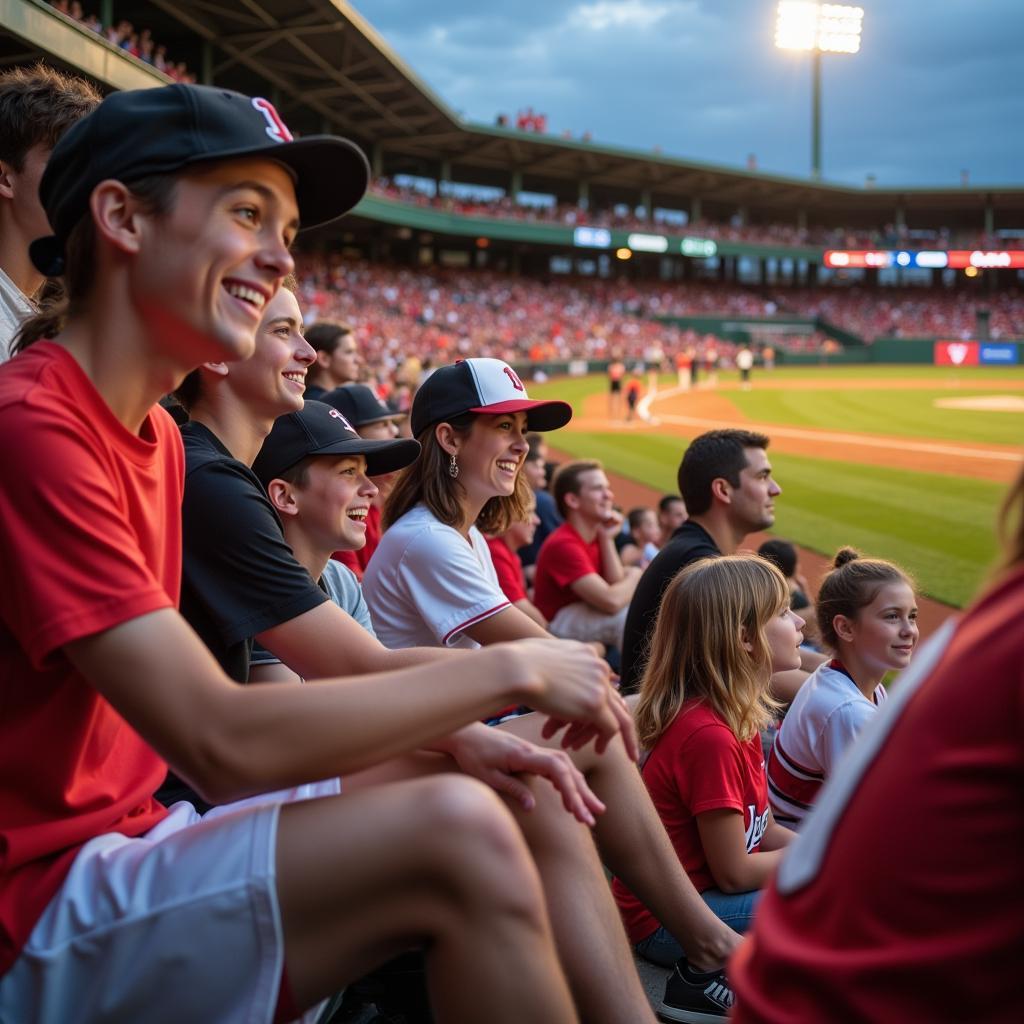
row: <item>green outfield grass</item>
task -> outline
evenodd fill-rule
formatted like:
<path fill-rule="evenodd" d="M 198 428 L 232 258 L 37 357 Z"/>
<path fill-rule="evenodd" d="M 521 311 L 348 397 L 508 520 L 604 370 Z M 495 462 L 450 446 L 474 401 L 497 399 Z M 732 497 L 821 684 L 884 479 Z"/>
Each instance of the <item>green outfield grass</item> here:
<path fill-rule="evenodd" d="M 915 574 L 925 594 L 960 607 L 974 596 L 996 554 L 993 526 L 997 509 L 1005 489 L 1004 485 L 953 476 L 846 463 L 773 452 L 771 458 L 784 493 L 777 505 L 776 533 L 827 555 L 847 543 L 869 554 L 897 560 Z M 662 492 L 673 490 L 683 439 L 626 433 L 584 433 L 561 431 L 551 437 L 553 445 L 576 456 L 598 457 L 612 470 Z M 729 392 L 729 398 L 755 399 L 750 409 L 774 409 L 776 413 L 743 410 L 758 421 L 805 425 L 812 428 L 867 431 L 871 401 L 856 401 L 859 391 L 820 393 L 800 391 L 757 394 L 756 390 L 748 393 Z M 988 425 L 959 430 L 961 418 L 944 409 L 936 422 L 946 430 L 926 429 L 928 406 L 914 400 L 933 392 L 891 391 L 863 392 L 893 411 L 889 426 L 879 433 L 937 437 L 952 440 L 1019 443 L 1020 437 L 1003 428 L 1000 416 L 1024 426 L 1021 414 L 978 413 Z M 562 397 L 575 404 L 607 386 L 601 377 L 531 386 L 531 397 Z M 924 376 L 930 367 L 884 367 L 887 376 Z M 800 380 L 822 371 L 785 371 Z M 786 397 L 816 400 L 807 405 L 787 404 Z"/>

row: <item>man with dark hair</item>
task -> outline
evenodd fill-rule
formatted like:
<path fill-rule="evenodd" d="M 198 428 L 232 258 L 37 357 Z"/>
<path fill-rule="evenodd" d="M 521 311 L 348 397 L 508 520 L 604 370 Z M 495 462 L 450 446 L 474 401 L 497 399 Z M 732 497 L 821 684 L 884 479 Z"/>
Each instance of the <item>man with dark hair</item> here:
<path fill-rule="evenodd" d="M 690 517 L 647 567 L 636 588 L 625 623 L 621 669 L 623 691 L 636 691 L 642 676 L 649 640 L 655 625 L 663 589 L 682 567 L 701 558 L 735 553 L 747 534 L 771 527 L 774 521 L 774 500 L 781 492 L 766 453 L 770 438 L 758 433 L 735 429 L 713 430 L 697 437 L 685 451 L 678 472 L 678 486 Z"/>
<path fill-rule="evenodd" d="M 667 494 L 660 499 L 657 512 L 660 535 L 658 543 L 659 549 L 665 546 L 674 534 L 683 524 L 687 518 L 687 509 L 684 501 L 679 495 Z"/>
<path fill-rule="evenodd" d="M 359 381 L 362 361 L 352 327 L 344 323 L 328 320 L 321 320 L 310 326 L 305 335 L 306 339 L 316 353 L 316 362 L 309 367 L 307 377 L 306 398 L 321 401 L 328 392 L 343 385 Z"/>
<path fill-rule="evenodd" d="M 33 299 L 45 279 L 29 260 L 28 247 L 33 240 L 51 234 L 51 229 L 38 195 L 39 182 L 53 147 L 70 126 L 94 109 L 102 97 L 90 83 L 39 64 L 30 69 L 15 68 L 0 74 L 0 362 L 9 356 L 8 348 L 23 319 L 35 311 Z"/>
<path fill-rule="evenodd" d="M 553 497 L 565 522 L 546 539 L 539 553 L 535 578 L 535 603 L 549 623 L 549 630 L 556 636 L 586 641 L 597 641 L 617 648 L 621 643 L 626 611 L 641 573 L 636 566 L 624 567 L 615 546 L 615 539 L 621 528 L 624 517 L 613 506 L 614 496 L 600 462 L 580 460 L 560 467 L 552 483 Z"/>

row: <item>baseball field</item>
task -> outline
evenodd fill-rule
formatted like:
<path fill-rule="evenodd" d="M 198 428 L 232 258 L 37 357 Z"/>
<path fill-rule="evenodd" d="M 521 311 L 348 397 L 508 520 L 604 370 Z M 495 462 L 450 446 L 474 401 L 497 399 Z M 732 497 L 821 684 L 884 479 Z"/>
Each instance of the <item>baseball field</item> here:
<path fill-rule="evenodd" d="M 605 377 L 565 379 L 530 386 L 531 397 L 560 397 L 574 404 L 574 422 L 550 439 L 557 449 L 572 456 L 601 458 L 609 471 L 650 491 L 633 490 L 628 501 L 643 493 L 654 498 L 675 489 L 676 472 L 685 441 L 708 429 L 729 426 L 759 430 L 771 436 L 770 457 L 783 492 L 776 505 L 775 533 L 826 556 L 847 543 L 868 554 L 895 560 L 915 574 L 923 594 L 947 605 L 964 606 L 978 590 L 998 551 L 994 527 L 1000 500 L 1019 469 L 1024 448 L 1024 368 L 960 368 L 917 365 L 777 369 L 769 373 L 755 371 L 750 390 L 741 390 L 735 373 L 720 373 L 717 386 L 681 390 L 674 376 L 661 376 L 654 393 L 648 392 L 640 406 L 649 418 L 625 422 L 618 411 L 610 408 Z"/>

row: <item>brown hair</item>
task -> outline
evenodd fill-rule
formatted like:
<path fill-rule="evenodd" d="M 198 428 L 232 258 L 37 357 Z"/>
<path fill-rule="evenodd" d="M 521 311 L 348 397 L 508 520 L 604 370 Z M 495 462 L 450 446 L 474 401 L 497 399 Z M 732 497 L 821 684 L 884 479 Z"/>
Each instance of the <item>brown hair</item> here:
<path fill-rule="evenodd" d="M 202 374 L 197 367 L 186 376 L 172 394 L 174 399 L 188 412 L 195 404 L 201 393 Z M 294 294 L 298 291 L 298 283 L 296 278 L 293 274 L 289 274 L 283 279 L 281 287 L 290 291 Z"/>
<path fill-rule="evenodd" d="M 439 521 L 458 530 L 464 525 L 463 499 L 465 492 L 463 485 L 449 474 L 450 457 L 436 440 L 437 423 L 424 428 L 418 439 L 422 448 L 417 459 L 400 473 L 382 511 L 382 526 L 386 530 L 421 501 Z M 474 524 L 483 532 L 496 535 L 504 533 L 511 524 L 526 519 L 533 494 L 521 470 L 517 473 L 513 495 L 492 497 L 486 502 Z M 469 437 L 478 414 L 466 413 L 445 421 L 459 435 Z"/>
<path fill-rule="evenodd" d="M 87 308 L 89 295 L 94 285 L 96 236 L 92 215 L 87 213 L 77 223 L 71 231 L 65 244 L 65 271 L 62 277 L 65 293 L 42 307 L 38 313 L 27 318 L 22 324 L 10 347 L 12 356 L 44 338 L 53 338 L 60 334 L 70 317 L 80 315 Z M 178 177 L 169 173 L 149 176 L 127 184 L 133 194 L 142 204 L 145 211 L 158 217 L 165 216 L 173 207 Z"/>
<path fill-rule="evenodd" d="M 769 439 L 766 435 L 738 429 L 721 429 L 707 432 L 694 439 L 684 453 L 677 474 L 679 492 L 690 515 L 701 515 L 708 511 L 712 502 L 712 484 L 715 479 L 724 478 L 734 489 L 740 486 L 740 473 L 748 465 L 746 449 L 768 449 Z"/>
<path fill-rule="evenodd" d="M 569 510 L 565 503 L 565 497 L 570 494 L 577 495 L 581 488 L 580 479 L 584 473 L 597 470 L 603 472 L 603 465 L 597 460 L 581 460 L 564 464 L 557 469 L 549 487 L 559 512 L 563 519 L 567 519 Z"/>
<path fill-rule="evenodd" d="M 649 749 L 673 721 L 685 701 L 699 697 L 725 721 L 738 740 L 747 741 L 772 720 L 779 706 L 768 693 L 771 671 L 771 651 L 764 631 L 770 619 L 789 607 L 790 595 L 785 579 L 777 568 L 756 555 L 735 555 L 702 559 L 687 566 L 672 579 L 663 595 L 635 712 L 640 744 Z"/>
<path fill-rule="evenodd" d="M 40 144 L 51 150 L 72 125 L 95 109 L 102 97 L 95 87 L 85 79 L 65 74 L 40 62 L 29 68 L 13 68 L 0 75 L 0 160 L 10 164 L 15 171 L 22 171 L 28 151 Z"/>
<path fill-rule="evenodd" d="M 844 547 L 837 552 L 833 560 L 833 569 L 823 578 L 816 603 L 817 621 L 821 640 L 832 651 L 837 650 L 839 641 L 834 625 L 834 619 L 839 614 L 853 620 L 861 609 L 870 604 L 884 585 L 901 582 L 906 583 L 912 591 L 916 590 L 914 582 L 899 566 L 884 560 L 863 558 L 852 548 Z"/>

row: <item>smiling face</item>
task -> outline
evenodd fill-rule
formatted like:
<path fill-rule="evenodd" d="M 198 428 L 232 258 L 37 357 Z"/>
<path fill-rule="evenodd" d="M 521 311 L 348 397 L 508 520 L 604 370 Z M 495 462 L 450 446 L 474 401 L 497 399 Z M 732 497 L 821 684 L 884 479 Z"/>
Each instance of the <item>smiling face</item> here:
<path fill-rule="evenodd" d="M 510 496 L 514 493 L 517 476 L 528 448 L 525 439 L 527 417 L 525 413 L 495 415 L 483 414 L 476 417 L 469 432 L 459 438 L 457 457 L 459 469 L 458 481 L 464 490 L 470 508 L 480 508 L 492 497 Z"/>
<path fill-rule="evenodd" d="M 859 610 L 855 617 L 836 616 L 836 629 L 842 645 L 851 644 L 862 665 L 874 673 L 903 669 L 908 665 L 919 638 L 917 603 L 913 590 L 905 581 L 895 581 L 882 586 L 871 602 Z"/>
<path fill-rule="evenodd" d="M 326 553 L 337 550 L 358 550 L 366 544 L 366 517 L 378 489 L 366 475 L 366 461 L 362 455 L 350 456 L 323 456 L 310 460 L 303 486 L 294 486 L 294 498 L 298 513 L 294 523 L 303 533 L 311 546 Z"/>
<path fill-rule="evenodd" d="M 597 469 L 589 469 L 580 474 L 577 481 L 577 493 L 566 495 L 564 499 L 567 507 L 577 516 L 587 523 L 597 525 L 606 522 L 614 511 L 614 493 L 603 470 Z"/>
<path fill-rule="evenodd" d="M 295 295 L 287 289 L 281 289 L 266 305 L 256 333 L 255 352 L 245 361 L 228 364 L 228 387 L 254 417 L 274 419 L 288 412 L 302 409 L 306 370 L 315 357 L 314 351 L 303 338 L 301 313 Z"/>
<path fill-rule="evenodd" d="M 781 493 L 781 489 L 772 477 L 772 469 L 765 450 L 761 448 L 745 448 L 747 464 L 739 473 L 739 487 L 729 487 L 730 502 L 729 517 L 737 532 L 750 533 L 769 528 L 774 522 L 774 499 Z"/>
<path fill-rule="evenodd" d="M 540 520 L 536 512 L 536 503 L 531 503 L 527 512 L 527 518 L 511 524 L 505 535 L 505 539 L 510 548 L 517 549 L 528 545 L 533 542 L 537 527 L 540 525 Z"/>
<path fill-rule="evenodd" d="M 138 217 L 140 238 L 131 271 L 133 299 L 156 344 L 189 370 L 202 362 L 244 359 L 253 351 L 254 337 L 265 309 L 294 265 L 289 249 L 299 225 L 293 182 L 287 171 L 273 160 L 244 159 L 214 164 L 178 177 L 172 209 L 164 215 L 143 213 Z"/>
<path fill-rule="evenodd" d="M 799 668 L 801 663 L 799 646 L 803 641 L 803 628 L 806 621 L 790 609 L 787 605 L 770 619 L 764 630 L 765 637 L 770 653 L 772 673 Z"/>

